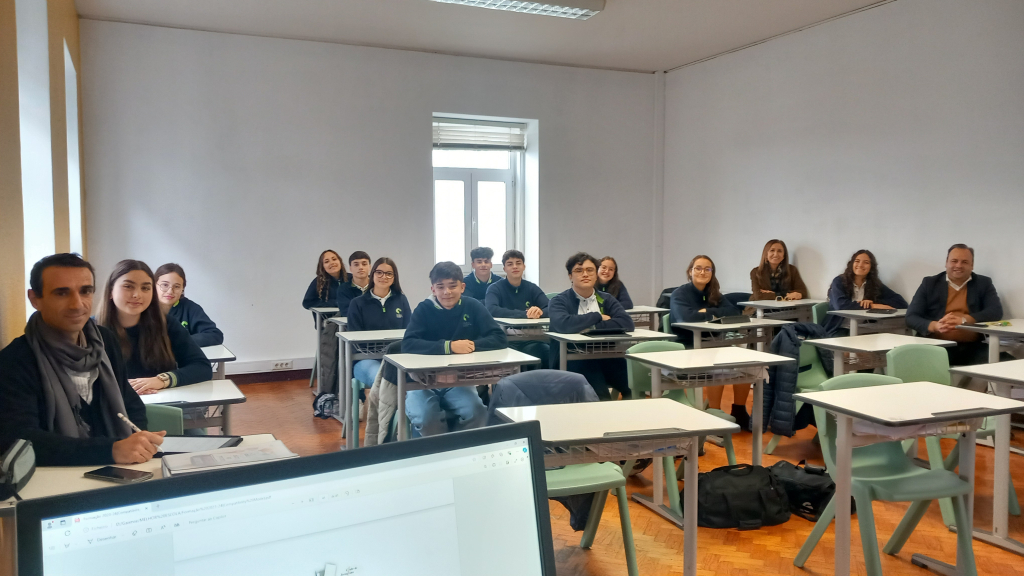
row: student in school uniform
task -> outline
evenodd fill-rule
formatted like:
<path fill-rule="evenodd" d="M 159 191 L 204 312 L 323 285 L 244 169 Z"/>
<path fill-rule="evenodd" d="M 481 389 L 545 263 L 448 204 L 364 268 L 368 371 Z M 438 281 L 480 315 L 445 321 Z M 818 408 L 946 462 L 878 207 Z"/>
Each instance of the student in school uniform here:
<path fill-rule="evenodd" d="M 596 289 L 601 292 L 605 292 L 610 294 L 617 299 L 624 309 L 627 310 L 634 308 L 634 304 L 625 286 L 621 281 L 619 277 L 617 262 L 612 256 L 606 256 L 601 259 L 598 271 L 598 281 L 596 285 Z"/>
<path fill-rule="evenodd" d="M 470 254 L 473 272 L 465 276 L 464 281 L 466 287 L 464 295 L 477 300 L 482 303 L 485 301 L 487 291 L 492 284 L 496 282 L 501 278 L 491 274 L 493 253 L 492 249 L 488 247 L 477 247 L 472 250 Z"/>
<path fill-rule="evenodd" d="M 617 328 L 629 331 L 635 330 L 633 320 L 618 301 L 611 294 L 596 291 L 598 260 L 588 254 L 581 252 L 570 257 L 565 264 L 571 284 L 570 288 L 551 299 L 548 306 L 551 331 L 559 333 L 578 333 L 591 328 Z M 623 358 L 578 361 L 567 362 L 567 370 L 583 374 L 601 399 L 611 399 L 609 387 L 614 387 L 625 399 L 631 396 L 628 381 L 626 362 Z"/>
<path fill-rule="evenodd" d="M 127 378 L 133 389 L 141 395 L 154 393 L 161 389 L 187 385 L 210 380 L 212 376 L 211 364 L 185 329 L 178 323 L 168 322 L 153 298 L 155 278 L 150 268 L 143 262 L 136 260 L 123 260 L 116 265 L 107 281 L 98 322 L 115 333 L 125 359 Z"/>
<path fill-rule="evenodd" d="M 851 258 L 844 273 L 834 278 L 828 290 L 828 310 L 889 309 L 905 308 L 909 305 L 902 296 L 889 288 L 880 281 L 876 257 L 868 250 L 858 250 Z M 841 330 L 843 318 L 833 315 L 829 315 L 824 325 L 825 331 L 831 334 Z"/>
<path fill-rule="evenodd" d="M 690 282 L 675 289 L 671 294 L 670 315 L 671 322 L 702 322 L 721 317 L 738 315 L 742 312 L 721 293 L 715 266 L 711 258 L 705 255 L 697 255 L 691 261 L 687 270 L 687 275 Z M 734 384 L 733 388 L 734 402 L 731 413 L 743 429 L 748 429 L 750 417 L 747 413 L 745 403 L 750 388 L 750 384 Z M 724 390 L 724 386 L 713 386 L 704 389 L 708 399 L 710 408 L 720 409 Z M 689 330 L 673 330 L 688 350 L 693 348 L 693 332 Z"/>
<path fill-rule="evenodd" d="M 750 275 L 752 290 L 751 300 L 774 300 L 780 298 L 787 300 L 798 300 L 808 297 L 809 293 L 796 266 L 789 263 L 788 249 L 783 241 L 776 239 L 772 239 L 767 242 L 763 250 L 760 265 L 751 270 Z"/>
<path fill-rule="evenodd" d="M 347 314 L 349 331 L 389 330 L 404 329 L 408 327 L 411 315 L 410 305 L 401 288 L 396 264 L 391 258 L 381 257 L 373 265 L 370 273 L 368 288 L 365 293 L 351 301 Z M 372 386 L 381 364 L 381 360 L 365 359 L 353 364 L 353 376 L 367 387 Z"/>
<path fill-rule="evenodd" d="M 315 277 L 308 287 L 302 302 L 304 309 L 338 307 L 340 315 L 347 311 L 351 298 L 351 291 L 348 297 L 343 297 L 345 308 L 339 307 L 339 296 L 343 291 L 343 287 L 350 282 L 351 276 L 346 271 L 342 260 L 335 250 L 324 250 L 318 260 Z M 338 381 L 338 339 L 336 335 L 340 327 L 332 322 L 323 321 L 318 339 L 320 348 L 319 357 L 322 365 L 319 371 L 327 381 L 320 389 L 333 391 Z"/>
<path fill-rule="evenodd" d="M 349 257 L 349 269 L 348 282 L 343 283 L 339 288 L 337 303 L 340 313 L 347 311 L 352 300 L 366 293 L 370 285 L 370 279 L 371 261 L 369 255 L 363 251 L 355 251 Z"/>
<path fill-rule="evenodd" d="M 201 306 L 183 295 L 186 284 L 185 273 L 181 266 L 175 263 L 168 263 L 159 267 L 155 272 L 158 302 L 160 309 L 167 317 L 167 321 L 177 323 L 187 330 L 197 345 L 201 347 L 220 345 L 224 340 L 224 334 L 209 317 Z"/>
<path fill-rule="evenodd" d="M 549 301 L 545 293 L 535 284 L 524 279 L 525 261 L 523 253 L 513 249 L 505 252 L 502 256 L 503 269 L 506 276 L 489 286 L 484 303 L 489 313 L 495 318 L 507 318 L 536 319 L 546 317 Z M 509 343 L 510 347 L 539 358 L 542 366 L 548 366 L 549 346 L 546 342 L 536 341 L 518 341 Z M 524 366 L 524 370 L 529 368 Z"/>
<path fill-rule="evenodd" d="M 465 283 L 459 266 L 451 262 L 439 262 L 431 269 L 430 276 L 432 297 L 420 303 L 413 313 L 402 342 L 402 353 L 446 355 L 503 349 L 508 345 L 506 335 L 480 302 L 471 298 L 464 298 Z M 406 393 L 406 413 L 412 423 L 414 436 L 429 436 L 451 431 L 482 427 L 486 421 L 486 410 L 474 387 L 453 387 L 410 391 Z"/>

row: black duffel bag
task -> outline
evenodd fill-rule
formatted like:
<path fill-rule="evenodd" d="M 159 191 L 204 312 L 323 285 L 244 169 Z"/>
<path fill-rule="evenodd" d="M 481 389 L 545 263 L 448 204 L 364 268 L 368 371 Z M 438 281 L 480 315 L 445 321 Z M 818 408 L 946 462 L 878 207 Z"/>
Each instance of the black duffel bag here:
<path fill-rule="evenodd" d="M 805 465 L 805 461 L 801 461 L 798 466 L 786 461 L 779 461 L 771 467 L 770 471 L 786 491 L 791 512 L 809 521 L 816 522 L 821 516 L 834 494 L 836 488 L 834 483 L 824 467 Z M 852 502 L 850 512 L 854 511 Z"/>
<path fill-rule="evenodd" d="M 785 490 L 780 486 L 776 478 L 765 467 L 740 464 L 733 466 L 723 466 L 706 473 L 699 474 L 698 485 L 698 526 L 712 528 L 737 528 L 741 530 L 749 530 L 784 523 L 790 518 L 790 511 Z"/>

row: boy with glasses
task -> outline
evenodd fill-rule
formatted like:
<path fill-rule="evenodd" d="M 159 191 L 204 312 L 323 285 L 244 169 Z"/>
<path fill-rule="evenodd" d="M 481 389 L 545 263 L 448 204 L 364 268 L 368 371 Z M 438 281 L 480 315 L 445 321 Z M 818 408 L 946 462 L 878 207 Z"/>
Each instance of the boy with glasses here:
<path fill-rule="evenodd" d="M 548 304 L 548 313 L 551 319 L 550 330 L 557 333 L 578 333 L 591 328 L 616 328 L 628 331 L 634 330 L 634 323 L 620 303 L 611 295 L 596 290 L 598 262 L 592 255 L 581 252 L 570 257 L 566 263 L 566 267 L 572 287 L 556 296 Z M 583 374 L 601 399 L 610 399 L 609 386 L 613 387 L 627 399 L 630 395 L 628 384 L 626 363 L 624 358 L 603 359 L 567 362 L 567 370 Z"/>

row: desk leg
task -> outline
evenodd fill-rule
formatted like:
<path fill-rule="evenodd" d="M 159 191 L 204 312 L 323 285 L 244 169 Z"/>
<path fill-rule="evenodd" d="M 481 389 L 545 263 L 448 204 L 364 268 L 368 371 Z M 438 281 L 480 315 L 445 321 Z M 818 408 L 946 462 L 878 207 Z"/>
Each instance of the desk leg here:
<path fill-rule="evenodd" d="M 634 492 L 633 500 L 649 509 L 679 527 L 683 529 L 684 519 L 681 515 L 682 511 L 675 506 L 678 500 L 670 498 L 672 506 L 665 506 L 666 490 L 677 490 L 677 483 L 668 481 L 665 475 L 667 471 L 671 478 L 675 479 L 675 470 L 665 470 L 663 459 L 672 462 L 671 458 L 659 457 L 655 456 L 653 468 L 653 489 L 652 498 Z M 652 398 L 660 398 L 662 393 L 661 386 L 661 373 L 659 368 L 651 367 L 651 388 Z M 689 452 L 688 461 L 696 462 L 697 456 L 697 447 L 692 447 Z M 692 438 L 693 446 L 696 446 L 697 438 Z M 690 510 L 696 510 L 695 503 Z M 696 522 L 696 514 L 692 513 L 695 522 Z M 694 536 L 697 530 L 694 526 Z"/>
<path fill-rule="evenodd" d="M 562 372 L 567 371 L 567 343 L 564 341 L 559 341 L 559 368 Z"/>
<path fill-rule="evenodd" d="M 358 434 L 358 421 L 353 422 L 352 417 L 352 404 L 355 400 L 352 392 L 353 366 L 352 358 L 353 352 L 351 343 L 347 341 L 341 341 L 338 349 L 344 354 L 344 369 L 342 372 L 342 379 L 339 383 L 339 394 L 343 394 L 344 399 L 343 406 L 344 406 L 343 427 L 346 449 L 351 449 L 357 446 Z"/>
<path fill-rule="evenodd" d="M 973 533 L 974 537 L 980 540 L 1016 554 L 1024 556 L 1024 544 L 1009 537 L 1008 520 L 1009 467 L 1010 443 L 1010 415 L 996 416 L 996 430 L 994 442 L 994 469 L 993 519 L 991 532 L 975 529 Z M 1010 397 L 1010 387 L 1004 384 L 992 383 L 996 395 L 1002 397 Z M 961 453 L 961 469 L 963 465 L 964 455 Z"/>
<path fill-rule="evenodd" d="M 966 519 L 969 531 L 973 528 L 973 507 L 974 493 L 976 433 L 972 431 L 961 435 L 958 441 L 960 452 L 959 476 L 971 485 L 972 491 L 965 496 Z M 933 572 L 947 576 L 963 575 L 968 573 L 967 566 L 974 562 L 973 553 L 969 557 L 965 557 L 962 550 L 958 547 L 955 566 L 929 557 L 922 554 L 913 554 L 910 559 L 913 564 L 924 568 Z M 1004 500 L 1007 494 L 1004 490 Z"/>
<path fill-rule="evenodd" d="M 698 330 L 693 330 L 693 349 L 700 349 L 701 347 L 702 331 Z"/>
<path fill-rule="evenodd" d="M 221 426 L 223 435 L 227 436 L 231 436 L 231 405 L 225 404 L 222 408 L 222 422 Z"/>
<path fill-rule="evenodd" d="M 756 311 L 756 316 L 759 320 L 764 318 L 764 309 L 759 307 Z M 764 350 L 764 342 L 759 340 L 756 345 L 756 349 L 761 352 L 765 351 Z M 763 339 L 764 334 L 763 330 L 759 328 L 756 332 L 758 338 Z"/>
<path fill-rule="evenodd" d="M 852 417 L 841 414 L 836 414 L 837 424 L 836 454 L 837 472 L 835 479 L 836 489 L 834 497 L 836 501 L 835 524 L 835 558 L 834 567 L 836 576 L 850 576 L 851 543 L 851 484 L 852 462 Z"/>
<path fill-rule="evenodd" d="M 844 367 L 844 352 L 836 350 L 833 353 L 833 377 L 843 375 Z"/>
<path fill-rule="evenodd" d="M 405 412 L 405 388 L 406 374 L 403 369 L 398 368 L 397 373 L 397 405 L 395 417 L 397 420 L 397 436 L 400 441 L 407 439 L 407 427 L 405 421 L 406 417 Z"/>
<path fill-rule="evenodd" d="M 315 365 L 317 384 L 317 393 L 318 395 L 324 391 L 322 373 L 321 348 L 322 327 L 323 323 L 321 314 L 317 314 L 316 330 L 317 334 L 316 346 Z"/>
<path fill-rule="evenodd" d="M 699 472 L 698 463 L 699 437 L 692 437 L 690 441 L 689 454 L 685 463 L 684 507 L 689 513 L 684 515 L 684 576 L 696 576 L 697 572 L 698 527 L 697 522 L 698 490 L 698 478 Z"/>
<path fill-rule="evenodd" d="M 213 379 L 218 380 L 222 380 L 226 378 L 226 362 L 221 361 L 217 363 L 217 367 L 214 373 Z"/>
<path fill-rule="evenodd" d="M 671 488 L 665 485 L 665 472 L 663 462 L 663 458 L 655 457 L 654 461 L 653 482 L 653 499 L 654 503 L 658 508 L 663 507 L 665 500 L 665 490 Z M 656 367 L 651 367 L 651 391 L 652 399 L 658 399 L 662 397 L 661 382 L 661 370 Z"/>
<path fill-rule="evenodd" d="M 659 331 L 660 326 L 658 326 L 660 318 L 660 314 L 653 312 L 649 314 L 649 329 L 653 331 Z"/>
<path fill-rule="evenodd" d="M 850 318 L 850 336 L 858 336 L 858 320 L 854 318 Z"/>
<path fill-rule="evenodd" d="M 752 411 L 752 462 L 754 466 L 760 466 L 762 462 L 763 441 L 762 440 L 763 414 L 763 379 L 759 378 L 754 381 L 754 393 Z"/>

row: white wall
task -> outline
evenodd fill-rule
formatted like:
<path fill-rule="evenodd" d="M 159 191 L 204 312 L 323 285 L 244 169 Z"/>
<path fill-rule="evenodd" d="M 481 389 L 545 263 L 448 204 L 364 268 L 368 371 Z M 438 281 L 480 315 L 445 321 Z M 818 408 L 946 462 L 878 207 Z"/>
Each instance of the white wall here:
<path fill-rule="evenodd" d="M 140 258 L 155 267 L 169 260 L 181 263 L 188 274 L 187 294 L 202 304 L 225 331 L 228 344 L 243 363 L 311 356 L 313 333 L 309 314 L 299 307 L 302 294 L 313 277 L 318 253 L 329 246 L 346 256 L 355 249 L 396 258 L 412 302 L 427 296 L 432 253 L 430 133 L 433 111 L 537 119 L 542 143 L 539 164 L 540 283 L 547 291 L 561 290 L 567 284 L 563 264 L 568 254 L 581 249 L 619 257 L 626 283 L 641 302 L 650 299 L 652 268 L 649 256 L 654 130 L 654 85 L 651 75 L 590 70 L 84 20 L 81 24 L 83 125 L 89 255 L 102 279 L 120 258 Z"/>
<path fill-rule="evenodd" d="M 813 297 L 821 297 L 855 250 L 868 247 L 879 257 L 882 280 L 910 300 L 923 275 L 942 272 L 947 246 L 960 241 L 977 248 L 975 271 L 993 277 L 1008 314 L 1024 315 L 1024 244 L 1021 233 L 1024 200 L 1024 3 L 1017 0 L 901 0 L 667 74 L 664 238 L 665 285 L 686 282 L 685 268 L 693 254 L 706 253 L 715 259 L 724 289 L 750 291 L 748 276 L 768 238 L 779 237 L 787 242 Z"/>

